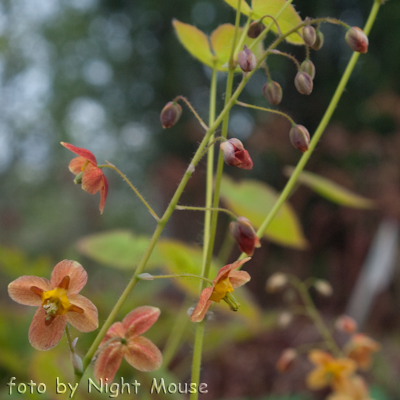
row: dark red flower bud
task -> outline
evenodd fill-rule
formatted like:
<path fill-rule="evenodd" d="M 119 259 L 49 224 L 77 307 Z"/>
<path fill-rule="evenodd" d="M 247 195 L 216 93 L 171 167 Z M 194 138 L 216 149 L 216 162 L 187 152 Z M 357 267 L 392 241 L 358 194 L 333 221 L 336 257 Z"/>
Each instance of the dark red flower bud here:
<path fill-rule="evenodd" d="M 305 95 L 309 95 L 312 92 L 313 88 L 313 81 L 311 77 L 308 73 L 301 71 L 299 71 L 296 76 L 295 79 L 295 85 L 298 92 Z"/>
<path fill-rule="evenodd" d="M 270 82 L 265 83 L 263 87 L 263 94 L 264 96 L 270 104 L 275 105 L 279 104 L 281 102 L 282 98 L 282 89 L 278 82 L 272 81 L 268 81 Z"/>
<path fill-rule="evenodd" d="M 310 135 L 307 129 L 303 126 L 298 124 L 292 127 L 289 134 L 290 136 L 290 140 L 293 146 L 303 152 L 303 153 L 307 151 L 309 147 L 310 139 Z"/>
<path fill-rule="evenodd" d="M 244 44 L 243 50 L 239 52 L 237 57 L 239 65 L 243 72 L 249 72 L 255 69 L 257 62 L 256 58 L 252 51 L 245 45 Z"/>
<path fill-rule="evenodd" d="M 314 63 L 310 60 L 308 59 L 304 61 L 303 61 L 301 65 L 300 66 L 300 71 L 305 72 L 310 76 L 312 80 L 314 79 L 315 75 L 315 71 L 316 71 Z"/>
<path fill-rule="evenodd" d="M 242 169 L 251 170 L 253 166 L 253 163 L 249 155 L 248 151 L 245 150 L 243 145 L 241 141 L 237 139 L 233 138 L 228 140 L 221 143 L 220 148 L 222 150 L 225 163 L 232 166 L 235 166 Z"/>
<path fill-rule="evenodd" d="M 345 37 L 346 42 L 353 51 L 361 53 L 366 53 L 368 50 L 368 46 L 369 42 L 368 38 L 364 32 L 360 28 L 356 27 L 351 27 L 351 28 L 347 30 Z"/>
<path fill-rule="evenodd" d="M 249 256 L 253 255 L 255 248 L 261 247 L 260 242 L 253 227 L 248 219 L 244 217 L 238 217 L 237 221 L 232 221 L 229 226 L 230 232 L 238 244 L 241 251 L 245 253 Z"/>
<path fill-rule="evenodd" d="M 322 32 L 318 30 L 316 33 L 316 39 L 314 43 L 311 47 L 312 49 L 317 51 L 321 49 L 324 43 L 324 36 Z"/>
<path fill-rule="evenodd" d="M 182 109 L 180 105 L 176 102 L 168 102 L 161 112 L 160 116 L 160 120 L 162 124 L 163 128 L 169 128 L 175 125 L 178 121 L 182 113 Z"/>
<path fill-rule="evenodd" d="M 248 29 L 247 35 L 249 38 L 253 38 L 253 39 L 258 37 L 266 27 L 265 26 L 262 22 L 256 21 L 255 21 L 251 23 Z"/>
<path fill-rule="evenodd" d="M 317 36 L 315 29 L 315 28 L 310 25 L 306 26 L 304 26 L 302 31 L 303 35 L 303 39 L 306 45 L 311 47 L 312 46 L 313 46 L 316 40 Z"/>

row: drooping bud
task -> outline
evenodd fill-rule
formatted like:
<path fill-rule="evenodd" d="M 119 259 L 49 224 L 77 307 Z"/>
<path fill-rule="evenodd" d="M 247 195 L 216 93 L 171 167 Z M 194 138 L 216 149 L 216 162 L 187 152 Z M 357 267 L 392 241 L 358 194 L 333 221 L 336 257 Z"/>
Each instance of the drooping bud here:
<path fill-rule="evenodd" d="M 318 293 L 322 295 L 322 296 L 329 297 L 333 294 L 333 289 L 329 282 L 328 281 L 319 279 L 314 283 L 314 287 Z"/>
<path fill-rule="evenodd" d="M 238 217 L 237 221 L 232 221 L 229 226 L 230 232 L 238 244 L 241 251 L 245 253 L 249 256 L 253 255 L 255 248 L 261 247 L 260 242 L 253 227 L 248 219 L 244 217 Z"/>
<path fill-rule="evenodd" d="M 308 131 L 304 126 L 297 124 L 291 128 L 289 135 L 290 136 L 290 140 L 293 146 L 297 149 L 304 153 L 308 150 L 310 141 L 310 135 Z"/>
<path fill-rule="evenodd" d="M 315 71 L 316 71 L 314 63 L 311 60 L 307 59 L 308 60 L 304 60 L 300 66 L 300 71 L 305 72 L 310 76 L 312 80 L 314 79 L 315 75 Z"/>
<path fill-rule="evenodd" d="M 258 37 L 266 27 L 265 26 L 262 22 L 256 21 L 255 21 L 251 23 L 248 29 L 247 35 L 249 38 L 253 38 L 253 39 Z"/>
<path fill-rule="evenodd" d="M 355 320 L 349 316 L 347 315 L 343 315 L 339 317 L 338 317 L 336 321 L 335 322 L 335 328 L 339 331 L 346 333 L 354 333 L 357 329 L 357 324 Z"/>
<path fill-rule="evenodd" d="M 263 85 L 263 94 L 269 103 L 273 105 L 277 105 L 281 102 L 282 98 L 282 89 L 278 82 L 273 81 L 269 81 Z"/>
<path fill-rule="evenodd" d="M 237 57 L 238 63 L 243 72 L 249 72 L 255 69 L 257 62 L 256 58 L 253 52 L 245 45 L 244 44 L 243 49 L 243 50 L 239 52 Z"/>
<path fill-rule="evenodd" d="M 366 35 L 363 31 L 363 30 L 358 27 L 352 27 L 347 30 L 346 36 L 345 34 L 345 39 L 348 45 L 353 51 L 361 53 L 366 53 L 368 50 L 369 41 L 367 36 Z"/>
<path fill-rule="evenodd" d="M 182 113 L 182 107 L 176 102 L 171 102 L 168 102 L 161 112 L 160 116 L 160 120 L 162 124 L 163 128 L 169 128 L 175 125 L 178 121 Z"/>
<path fill-rule="evenodd" d="M 302 30 L 303 35 L 303 39 L 306 45 L 311 47 L 312 46 L 313 46 L 316 40 L 317 36 L 316 32 L 314 27 L 310 25 L 306 25 L 308 26 L 304 26 Z"/>
<path fill-rule="evenodd" d="M 223 153 L 224 162 L 228 165 L 235 166 L 242 169 L 251 170 L 253 166 L 253 163 L 251 159 L 247 150 L 245 150 L 243 145 L 241 141 L 237 139 L 233 138 L 221 143 L 220 148 Z"/>
<path fill-rule="evenodd" d="M 287 276 L 284 274 L 279 272 L 275 272 L 277 273 L 272 274 L 266 283 L 266 290 L 271 293 L 273 293 L 279 291 L 285 287 L 287 285 L 288 281 Z"/>
<path fill-rule="evenodd" d="M 314 43 L 311 47 L 313 50 L 317 51 L 321 49 L 324 43 L 324 36 L 323 34 L 319 29 L 316 33 L 316 39 Z"/>
<path fill-rule="evenodd" d="M 311 77 L 308 73 L 303 71 L 299 71 L 296 76 L 295 79 L 295 85 L 298 92 L 302 94 L 307 95 L 311 94 L 311 93 L 313 89 L 313 81 Z"/>
<path fill-rule="evenodd" d="M 286 348 L 282 353 L 276 364 L 276 368 L 279 372 L 284 373 L 289 371 L 293 365 L 298 355 L 298 353 L 295 349 L 291 348 Z"/>

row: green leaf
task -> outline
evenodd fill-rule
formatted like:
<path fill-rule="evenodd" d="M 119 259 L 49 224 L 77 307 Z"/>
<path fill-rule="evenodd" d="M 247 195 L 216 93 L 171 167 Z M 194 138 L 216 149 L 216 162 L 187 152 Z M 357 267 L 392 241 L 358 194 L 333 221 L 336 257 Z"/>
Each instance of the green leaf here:
<path fill-rule="evenodd" d="M 132 232 L 125 230 L 115 230 L 91 235 L 80 239 L 77 243 L 77 248 L 80 253 L 92 259 L 101 264 L 111 267 L 122 269 L 129 269 L 134 270 L 141 259 L 149 243 L 149 237 L 145 236 L 135 236 Z M 149 265 L 160 264 L 162 261 L 157 254 L 157 249 L 155 249 L 149 261 Z"/>
<path fill-rule="evenodd" d="M 242 13 L 247 16 L 251 13 L 251 9 L 247 2 L 245 0 L 241 0 L 241 13 Z M 235 9 L 237 9 L 238 4 L 238 0 L 225 0 L 225 2 Z"/>
<path fill-rule="evenodd" d="M 280 29 L 283 34 L 294 28 L 302 22 L 300 17 L 293 6 L 290 4 L 286 7 L 282 13 L 279 13 L 281 9 L 285 6 L 287 0 L 252 0 L 253 19 L 258 19 L 266 15 L 270 15 L 276 18 L 277 15 L 280 15 L 277 19 Z M 293 33 L 287 37 L 287 41 L 293 44 L 300 45 L 305 44 L 302 38 L 298 33 Z M 269 24 L 272 21 L 270 17 L 263 20 L 265 25 Z M 276 34 L 278 31 L 274 22 L 271 28 Z"/>
<path fill-rule="evenodd" d="M 226 204 L 235 214 L 248 218 L 254 227 L 258 229 L 278 199 L 278 194 L 273 188 L 262 182 L 254 180 L 245 180 L 238 182 L 233 181 L 230 177 L 224 176 L 221 183 L 221 196 Z M 304 236 L 299 220 L 289 203 L 285 202 L 263 235 L 271 241 L 284 246 L 300 249 L 304 249 L 309 245 Z"/>
<path fill-rule="evenodd" d="M 361 209 L 370 209 L 375 208 L 375 203 L 371 200 L 358 195 L 346 189 L 330 180 L 309 172 L 304 171 L 299 174 L 298 181 L 322 196 L 331 201 L 344 206 Z M 284 174 L 289 177 L 293 174 L 294 168 L 292 167 L 286 167 L 284 170 Z"/>
<path fill-rule="evenodd" d="M 214 57 L 211 51 L 209 43 L 208 38 L 204 33 L 195 27 L 189 24 L 184 23 L 174 19 L 173 21 L 173 25 L 176 31 L 179 40 L 189 53 L 203 63 L 213 68 L 214 61 Z"/>
<path fill-rule="evenodd" d="M 227 65 L 231 52 L 231 48 L 233 40 L 235 28 L 233 24 L 222 24 L 212 32 L 210 39 L 213 50 L 217 59 L 217 69 L 221 71 L 228 71 Z M 252 49 L 252 50 L 258 60 L 262 55 L 263 49 L 261 41 L 257 46 L 257 47 Z M 255 39 L 248 38 L 247 34 L 243 43 L 249 47 L 253 43 Z M 238 33 L 238 37 L 240 37 L 242 33 L 243 29 L 239 27 Z M 237 72 L 241 72 L 241 70 L 238 66 Z"/>

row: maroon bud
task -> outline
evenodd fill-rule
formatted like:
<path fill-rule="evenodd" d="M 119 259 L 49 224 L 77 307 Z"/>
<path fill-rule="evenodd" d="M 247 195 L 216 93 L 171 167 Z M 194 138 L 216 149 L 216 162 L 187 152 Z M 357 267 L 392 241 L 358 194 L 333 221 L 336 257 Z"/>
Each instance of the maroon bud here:
<path fill-rule="evenodd" d="M 160 116 L 160 120 L 162 124 L 163 128 L 169 128 L 175 125 L 178 121 L 182 113 L 182 109 L 180 105 L 176 102 L 168 102 L 161 112 Z"/>
<path fill-rule="evenodd" d="M 238 244 L 241 251 L 245 253 L 249 256 L 253 255 L 255 248 L 261 247 L 260 242 L 253 227 L 248 219 L 244 217 L 238 217 L 237 221 L 232 221 L 229 226 L 230 232 Z"/>
<path fill-rule="evenodd" d="M 311 60 L 307 59 L 308 60 L 303 61 L 301 65 L 300 66 L 300 71 L 305 72 L 310 76 L 312 80 L 314 79 L 315 75 L 315 70 L 316 72 L 315 66 Z"/>
<path fill-rule="evenodd" d="M 257 62 L 256 58 L 252 51 L 245 45 L 244 44 L 243 50 L 239 52 L 237 57 L 239 65 L 243 72 L 249 72 L 255 69 Z"/>
<path fill-rule="evenodd" d="M 278 82 L 272 81 L 268 81 L 270 82 L 265 83 L 263 87 L 263 94 L 269 103 L 273 105 L 277 105 L 281 102 L 282 98 L 282 89 Z"/>
<path fill-rule="evenodd" d="M 368 46 L 369 42 L 368 38 L 365 34 L 360 28 L 356 27 L 352 27 L 347 30 L 345 37 L 346 42 L 353 51 L 361 53 L 366 53 L 368 50 Z"/>
<path fill-rule="evenodd" d="M 289 135 L 290 135 L 290 140 L 293 146 L 297 149 L 304 153 L 308 150 L 310 141 L 310 135 L 308 131 L 304 126 L 297 124 L 291 128 Z"/>
<path fill-rule="evenodd" d="M 220 148 L 223 153 L 224 162 L 228 165 L 235 166 L 242 169 L 251 170 L 253 166 L 253 163 L 251 159 L 247 150 L 245 150 L 243 145 L 241 141 L 237 139 L 233 138 L 228 140 L 221 143 Z"/>
<path fill-rule="evenodd" d="M 317 36 L 315 29 L 315 28 L 310 25 L 306 26 L 304 26 L 302 31 L 303 35 L 303 39 L 306 45 L 310 47 L 313 46 L 316 40 Z"/>
<path fill-rule="evenodd" d="M 312 49 L 317 51 L 321 49 L 324 43 L 324 36 L 322 32 L 318 30 L 316 33 L 316 39 L 314 43 L 311 47 Z"/>
<path fill-rule="evenodd" d="M 249 38 L 253 38 L 253 39 L 258 37 L 266 27 L 265 26 L 262 22 L 256 21 L 255 21 L 251 23 L 248 29 L 247 35 Z"/>
<path fill-rule="evenodd" d="M 313 81 L 311 77 L 307 72 L 299 71 L 296 76 L 295 79 L 295 85 L 298 92 L 302 94 L 307 95 L 311 94 L 311 93 L 313 89 Z"/>

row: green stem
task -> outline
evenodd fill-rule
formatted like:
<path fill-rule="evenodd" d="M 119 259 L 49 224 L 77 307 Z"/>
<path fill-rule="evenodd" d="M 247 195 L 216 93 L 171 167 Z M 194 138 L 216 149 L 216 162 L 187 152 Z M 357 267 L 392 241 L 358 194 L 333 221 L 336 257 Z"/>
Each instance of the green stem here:
<path fill-rule="evenodd" d="M 198 279 L 211 284 L 212 286 L 213 282 L 213 281 L 210 280 L 201 276 L 193 274 L 185 273 L 186 274 L 181 274 L 173 275 L 175 274 L 165 275 L 152 275 L 152 279 L 150 280 L 157 279 L 162 279 L 181 278 L 193 278 Z M 140 279 L 140 275 L 138 278 Z"/>
<path fill-rule="evenodd" d="M 296 124 L 293 119 L 283 112 L 276 110 L 268 108 L 256 106 L 238 101 L 236 101 L 236 104 L 239 105 L 243 107 L 251 108 L 263 111 L 274 113 L 282 116 L 289 120 L 292 126 L 295 126 Z"/>
<path fill-rule="evenodd" d="M 209 210 L 219 212 L 223 212 L 229 215 L 234 219 L 236 220 L 238 217 L 231 211 L 227 209 L 216 207 L 202 207 L 182 206 L 177 206 L 176 209 L 179 210 L 188 210 L 201 211 L 205 211 Z"/>
<path fill-rule="evenodd" d="M 209 129 L 208 127 L 201 118 L 195 110 L 191 104 L 186 97 L 180 95 L 175 98 L 174 101 L 175 102 L 179 99 L 183 100 L 192 112 L 199 122 L 202 127 L 207 131 Z"/>
<path fill-rule="evenodd" d="M 159 221 L 160 219 L 153 209 L 151 207 L 136 188 L 122 172 L 115 166 L 107 161 L 107 165 L 100 165 L 97 167 L 102 168 L 110 168 L 117 172 L 126 182 L 147 208 L 152 216 L 157 220 L 155 221 Z"/>

